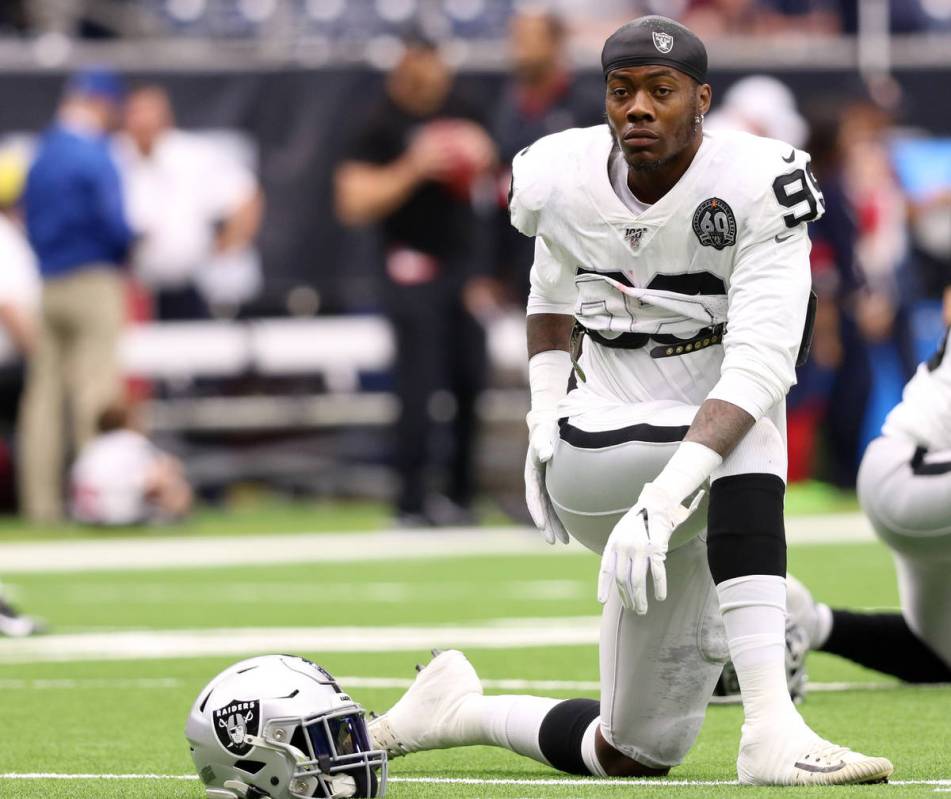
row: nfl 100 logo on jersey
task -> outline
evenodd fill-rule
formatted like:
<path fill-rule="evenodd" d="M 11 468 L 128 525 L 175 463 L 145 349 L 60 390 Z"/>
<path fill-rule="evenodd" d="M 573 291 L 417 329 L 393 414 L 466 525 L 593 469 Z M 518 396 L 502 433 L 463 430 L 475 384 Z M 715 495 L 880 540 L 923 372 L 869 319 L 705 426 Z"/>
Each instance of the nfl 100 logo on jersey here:
<path fill-rule="evenodd" d="M 718 198 L 711 198 L 702 202 L 697 208 L 693 216 L 692 227 L 702 246 L 711 246 L 718 250 L 722 250 L 726 247 L 735 245 L 736 239 L 736 221 L 732 210 L 726 202 Z"/>

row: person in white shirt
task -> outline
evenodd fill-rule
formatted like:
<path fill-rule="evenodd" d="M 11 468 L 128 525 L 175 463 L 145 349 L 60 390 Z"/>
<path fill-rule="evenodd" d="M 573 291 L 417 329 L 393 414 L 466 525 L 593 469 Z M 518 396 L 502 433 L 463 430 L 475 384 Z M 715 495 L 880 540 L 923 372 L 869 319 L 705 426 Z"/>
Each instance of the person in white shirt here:
<path fill-rule="evenodd" d="M 36 344 L 42 285 L 35 256 L 25 235 L 17 203 L 21 194 L 26 173 L 26 162 L 20 154 L 12 150 L 5 150 L 0 155 L 0 373 L 2 381 L 2 422 L 11 426 L 15 419 L 18 400 L 23 380 L 23 362 L 30 354 Z"/>
<path fill-rule="evenodd" d="M 99 434 L 82 448 L 71 470 L 70 480 L 71 514 L 75 520 L 86 524 L 108 526 L 130 525 L 171 522 L 182 518 L 191 510 L 192 492 L 181 461 L 157 448 L 140 430 L 134 411 L 123 405 L 113 405 L 106 409 L 99 417 Z"/>
<path fill-rule="evenodd" d="M 823 199 L 809 168 L 809 156 L 786 143 L 742 133 L 706 133 L 702 122 L 711 100 L 705 47 L 695 35 L 675 21 L 651 15 L 624 25 L 607 39 L 602 54 L 608 124 L 553 134 L 534 143 L 514 158 L 509 210 L 515 227 L 535 240 L 527 323 L 531 394 L 530 441 L 525 473 L 528 508 L 549 542 L 575 540 L 603 556 L 597 596 L 604 606 L 601 641 L 601 700 L 482 695 L 478 675 L 460 652 L 437 655 L 395 706 L 369 724 L 375 744 L 393 755 L 474 743 L 502 746 L 569 773 L 609 776 L 661 776 L 681 762 L 695 739 L 724 661 L 731 657 L 740 685 L 745 717 L 736 768 L 740 783 L 765 785 L 865 783 L 885 780 L 894 768 L 888 759 L 863 755 L 820 738 L 803 720 L 786 690 L 786 550 L 783 516 L 786 464 L 784 397 L 795 379 L 794 367 L 809 338 L 810 285 L 808 221 L 821 215 Z"/>
<path fill-rule="evenodd" d="M 133 258 L 133 274 L 154 296 L 156 317 L 161 320 L 200 319 L 209 316 L 207 299 L 200 286 L 208 287 L 207 273 L 230 272 L 232 279 L 248 283 L 235 296 L 236 300 L 250 299 L 260 279 L 253 243 L 261 224 L 263 209 L 262 195 L 255 176 L 230 153 L 223 152 L 207 138 L 176 128 L 169 96 L 160 86 L 148 85 L 134 90 L 126 101 L 122 133 L 117 143 L 131 224 L 141 235 Z"/>
<path fill-rule="evenodd" d="M 2 434 L 10 433 L 15 425 L 19 401 L 23 386 L 23 361 L 32 351 L 36 342 L 41 293 L 41 283 L 35 257 L 23 230 L 17 205 L 22 190 L 26 172 L 25 159 L 15 150 L 4 150 L 0 155 L 0 425 Z M 22 637 L 40 632 L 43 626 L 40 621 L 19 611 L 7 598 L 0 583 L 0 636 Z"/>

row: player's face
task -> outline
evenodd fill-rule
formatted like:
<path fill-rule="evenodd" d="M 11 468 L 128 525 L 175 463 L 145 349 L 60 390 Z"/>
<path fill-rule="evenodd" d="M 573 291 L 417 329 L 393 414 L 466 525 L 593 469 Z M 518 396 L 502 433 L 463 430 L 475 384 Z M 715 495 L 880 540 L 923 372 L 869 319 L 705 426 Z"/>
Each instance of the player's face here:
<path fill-rule="evenodd" d="M 614 70 L 609 75 L 606 88 L 606 108 L 607 118 L 627 162 L 635 170 L 648 170 L 657 168 L 674 160 L 694 142 L 699 133 L 698 115 L 707 112 L 711 94 L 707 84 L 700 85 L 687 75 L 669 67 L 648 65 Z"/>

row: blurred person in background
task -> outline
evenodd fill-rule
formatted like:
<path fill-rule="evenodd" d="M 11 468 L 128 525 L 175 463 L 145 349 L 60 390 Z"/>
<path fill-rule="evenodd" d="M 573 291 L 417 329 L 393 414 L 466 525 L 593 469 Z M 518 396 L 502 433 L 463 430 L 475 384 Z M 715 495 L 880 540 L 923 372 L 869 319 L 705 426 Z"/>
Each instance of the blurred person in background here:
<path fill-rule="evenodd" d="M 142 420 L 134 408 L 119 403 L 105 409 L 98 418 L 98 435 L 83 446 L 71 470 L 70 486 L 72 518 L 81 523 L 105 526 L 168 523 L 184 518 L 192 508 L 193 494 L 182 463 L 176 458 L 158 449 L 142 431 Z"/>
<path fill-rule="evenodd" d="M 835 35 L 840 32 L 842 24 L 838 0 L 690 0 L 683 16 L 685 24 L 693 26 L 711 38 L 734 35 L 750 35 L 763 36 L 788 34 Z"/>
<path fill-rule="evenodd" d="M 469 523 L 474 492 L 474 446 L 477 430 L 476 401 L 486 381 L 486 333 L 474 313 L 471 288 L 483 281 L 487 265 L 479 237 L 481 223 L 472 203 L 472 185 L 495 166 L 494 146 L 472 111 L 453 89 L 453 79 L 435 44 L 416 32 L 406 37 L 404 53 L 386 80 L 386 95 L 351 142 L 335 176 L 336 206 L 339 219 L 348 226 L 379 224 L 385 248 L 384 308 L 394 331 L 396 343 L 395 381 L 401 408 L 396 428 L 395 463 L 401 481 L 396 504 L 397 523 L 405 526 Z M 448 390 L 456 402 L 452 427 L 453 451 L 445 497 L 431 490 L 428 471 L 434 462 L 432 404 L 438 390 Z"/>
<path fill-rule="evenodd" d="M 41 284 L 35 256 L 26 237 L 18 204 L 21 196 L 27 167 L 26 159 L 13 149 L 0 151 L 0 435 L 6 436 L 12 433 L 15 427 L 23 384 L 24 361 L 36 347 L 41 293 Z"/>
<path fill-rule="evenodd" d="M 887 111 L 872 102 L 862 101 L 849 105 L 842 114 L 840 134 L 843 151 L 843 174 L 845 191 L 856 212 L 857 230 L 855 249 L 856 264 L 865 287 L 856 296 L 854 313 L 859 332 L 867 350 L 871 372 L 871 386 L 860 442 L 860 449 L 876 435 L 887 413 L 900 399 L 902 387 L 914 371 L 917 360 L 909 327 L 909 302 L 912 290 L 907 200 L 895 172 L 889 147 L 892 134 L 892 121 Z M 855 466 L 846 485 L 851 488 L 861 451 L 854 453 Z"/>
<path fill-rule="evenodd" d="M 133 91 L 126 102 L 119 145 L 119 162 L 125 184 L 128 213 L 132 226 L 141 236 L 132 263 L 134 276 L 153 294 L 155 318 L 162 320 L 204 319 L 210 316 L 208 305 L 195 283 L 200 272 L 217 260 L 231 256 L 238 257 L 252 245 L 261 225 L 264 201 L 256 178 L 242 165 L 222 154 L 206 140 L 176 128 L 171 102 L 165 88 L 148 84 Z"/>
<path fill-rule="evenodd" d="M 706 119 L 706 127 L 710 130 L 741 130 L 755 135 L 778 139 L 798 148 L 804 147 L 809 132 L 808 125 L 798 110 L 795 97 L 790 89 L 778 79 L 764 75 L 753 75 L 737 81 L 725 92 L 723 100 Z"/>
<path fill-rule="evenodd" d="M 55 522 L 63 517 L 64 405 L 69 400 L 74 445 L 77 449 L 92 436 L 99 412 L 120 394 L 121 386 L 117 347 L 124 317 L 123 267 L 135 237 L 126 219 L 120 179 L 111 154 L 108 135 L 114 127 L 123 93 L 122 82 L 114 72 L 99 68 L 79 72 L 69 80 L 55 123 L 43 134 L 24 189 L 23 206 L 29 240 L 36 254 L 43 283 L 39 336 L 29 362 L 26 387 L 21 405 L 19 438 L 21 509 L 33 523 Z"/>
<path fill-rule="evenodd" d="M 507 194 L 511 177 L 511 161 L 520 150 L 546 135 L 570 128 L 599 124 L 603 117 L 603 100 L 598 87 L 587 89 L 575 79 L 570 70 L 566 50 L 567 31 L 563 20 L 556 14 L 540 6 L 529 6 L 512 16 L 509 27 L 509 45 L 513 70 L 494 120 L 493 135 L 503 167 L 500 176 L 500 210 L 498 217 L 496 271 L 510 303 L 523 305 L 528 295 L 529 271 L 534 255 L 534 243 L 513 229 L 508 219 Z"/>
<path fill-rule="evenodd" d="M 855 253 L 857 227 L 854 207 L 845 187 L 844 158 L 838 119 L 831 114 L 826 118 L 819 117 L 814 120 L 807 149 L 813 156 L 812 167 L 825 196 L 826 213 L 810 225 L 813 246 L 810 255 L 813 284 L 818 300 L 813 342 L 809 361 L 797 371 L 798 384 L 791 390 L 789 410 L 790 480 L 810 477 L 815 467 L 817 476 L 839 486 L 848 487 L 855 483 L 865 411 L 871 386 L 869 356 L 856 319 L 857 308 L 864 289 L 864 281 L 858 269 Z"/>
<path fill-rule="evenodd" d="M 11 149 L 0 152 L 0 425 L 5 440 L 14 430 L 19 399 L 23 383 L 23 358 L 33 350 L 36 342 L 41 286 L 34 255 L 26 239 L 17 208 L 24 181 L 26 165 L 22 156 Z M 42 625 L 34 618 L 20 613 L 10 602 L 0 583 L 0 636 L 23 637 L 40 631 Z M 3 462 L 5 490 L 0 491 L 9 505 L 13 490 L 6 490 L 7 484 L 12 488 L 11 460 L 4 440 Z"/>

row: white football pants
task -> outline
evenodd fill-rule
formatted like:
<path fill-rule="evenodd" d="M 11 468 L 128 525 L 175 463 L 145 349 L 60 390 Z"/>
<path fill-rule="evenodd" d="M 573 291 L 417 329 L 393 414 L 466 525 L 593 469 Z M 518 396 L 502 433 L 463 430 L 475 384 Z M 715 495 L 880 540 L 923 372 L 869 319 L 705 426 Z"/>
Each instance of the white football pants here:
<path fill-rule="evenodd" d="M 664 602 L 655 601 L 649 589 L 649 611 L 644 617 L 623 609 L 615 590 L 603 609 L 600 644 L 601 730 L 608 744 L 645 765 L 658 768 L 679 764 L 695 740 L 717 680 L 729 655 L 715 587 L 706 564 L 706 496 L 697 511 L 675 532 L 667 559 L 668 596 Z M 555 452 L 547 470 L 547 489 L 559 516 L 573 538 L 600 555 L 616 522 L 634 504 L 644 484 L 654 479 L 676 450 L 698 408 L 667 400 L 600 408 L 563 420 Z M 742 473 L 772 473 L 786 479 L 785 429 L 763 418 L 716 471 L 713 478 Z M 780 406 L 775 416 L 783 420 L 786 409 Z"/>
<path fill-rule="evenodd" d="M 858 475 L 859 499 L 877 534 L 891 549 L 895 560 L 902 614 L 912 631 L 949 665 L 951 665 L 951 451 L 928 453 L 909 441 L 894 437 L 883 436 L 874 440 L 866 450 Z"/>

